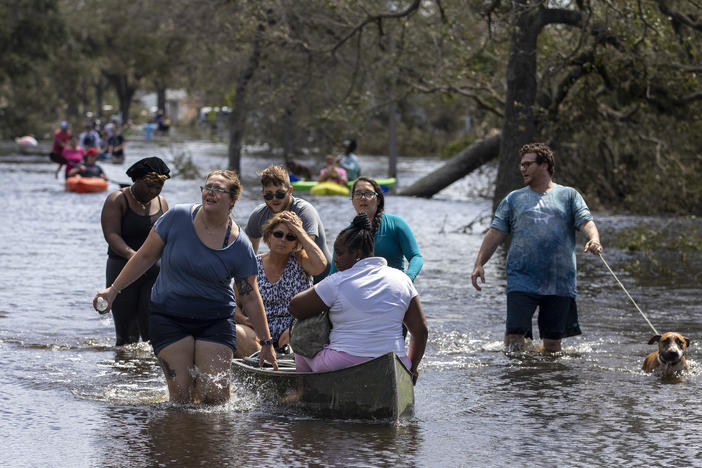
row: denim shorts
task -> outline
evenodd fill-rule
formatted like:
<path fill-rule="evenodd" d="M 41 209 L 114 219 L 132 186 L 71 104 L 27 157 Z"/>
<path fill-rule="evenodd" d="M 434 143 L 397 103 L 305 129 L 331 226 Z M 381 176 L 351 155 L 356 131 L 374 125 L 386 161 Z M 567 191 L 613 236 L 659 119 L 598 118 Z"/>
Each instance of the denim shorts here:
<path fill-rule="evenodd" d="M 577 307 L 575 299 L 567 296 L 541 295 L 516 291 L 507 293 L 507 309 L 506 334 L 517 334 L 522 335 L 526 338 L 533 338 L 532 329 L 532 318 L 537 306 L 539 307 L 538 323 L 540 339 L 560 339 L 582 334 L 578 322 Z"/>
<path fill-rule="evenodd" d="M 206 320 L 177 317 L 155 313 L 152 308 L 149 318 L 150 341 L 156 355 L 165 347 L 186 337 L 191 336 L 196 340 L 208 341 L 223 344 L 229 346 L 235 354 L 236 350 L 236 325 L 233 318 L 227 318 Z"/>

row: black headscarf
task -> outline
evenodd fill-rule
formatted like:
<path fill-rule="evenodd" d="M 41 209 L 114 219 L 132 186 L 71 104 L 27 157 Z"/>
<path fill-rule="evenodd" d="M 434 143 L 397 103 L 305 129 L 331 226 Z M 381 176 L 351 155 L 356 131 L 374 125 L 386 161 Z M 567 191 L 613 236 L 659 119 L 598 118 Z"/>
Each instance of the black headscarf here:
<path fill-rule="evenodd" d="M 163 160 L 157 157 L 149 157 L 140 160 L 135 163 L 126 171 L 126 175 L 130 177 L 134 181 L 141 178 L 150 173 L 155 173 L 159 175 L 163 175 L 169 178 L 170 170 Z"/>

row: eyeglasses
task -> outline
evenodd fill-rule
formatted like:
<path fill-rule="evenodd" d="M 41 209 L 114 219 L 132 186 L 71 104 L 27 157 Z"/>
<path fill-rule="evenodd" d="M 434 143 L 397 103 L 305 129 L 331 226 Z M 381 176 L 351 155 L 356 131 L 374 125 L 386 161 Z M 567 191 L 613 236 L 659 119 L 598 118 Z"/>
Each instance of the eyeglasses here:
<path fill-rule="evenodd" d="M 230 191 L 225 189 L 222 189 L 214 187 L 200 186 L 200 188 L 203 193 L 207 191 L 213 194 L 221 194 L 230 193 Z"/>
<path fill-rule="evenodd" d="M 269 201 L 273 199 L 274 197 L 278 199 L 284 199 L 288 193 L 288 191 L 284 190 L 279 190 L 275 192 L 275 194 L 272 192 L 264 192 L 263 197 L 265 200 Z"/>
<path fill-rule="evenodd" d="M 279 238 L 283 238 L 285 235 L 285 239 L 290 242 L 298 240 L 296 236 L 290 233 L 285 234 L 281 231 L 275 231 L 272 233 L 274 237 Z"/>
<path fill-rule="evenodd" d="M 358 191 L 354 191 L 353 194 L 353 198 L 360 199 L 371 199 L 377 196 L 377 192 L 367 191 L 362 192 Z"/>
<path fill-rule="evenodd" d="M 527 169 L 533 164 L 537 164 L 539 163 L 535 160 L 533 161 L 527 161 L 520 163 L 520 169 L 525 170 L 523 169 Z"/>

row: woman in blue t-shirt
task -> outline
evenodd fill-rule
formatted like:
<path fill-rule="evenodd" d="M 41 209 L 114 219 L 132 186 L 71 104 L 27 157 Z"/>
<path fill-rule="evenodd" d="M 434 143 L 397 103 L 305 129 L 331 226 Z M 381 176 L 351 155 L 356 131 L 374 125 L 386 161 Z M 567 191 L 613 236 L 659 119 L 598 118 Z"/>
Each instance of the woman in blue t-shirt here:
<path fill-rule="evenodd" d="M 149 332 L 152 345 L 166 377 L 170 400 L 177 402 L 218 404 L 230 399 L 230 367 L 236 348 L 236 325 L 234 321 L 235 298 L 231 283 L 233 278 L 242 304 L 246 309 L 258 337 L 263 337 L 260 364 L 264 359 L 278 368 L 256 279 L 256 259 L 249 241 L 229 215 L 243 190 L 235 171 L 217 170 L 209 174 L 202 188 L 202 204 L 181 204 L 166 212 L 156 223 L 142 246 L 128 262 L 110 287 L 99 292 L 93 301 L 97 310 L 97 300 L 101 297 L 107 301 L 108 310 L 119 293 L 140 276 L 160 258 L 161 269 L 152 290 L 149 313 Z"/>

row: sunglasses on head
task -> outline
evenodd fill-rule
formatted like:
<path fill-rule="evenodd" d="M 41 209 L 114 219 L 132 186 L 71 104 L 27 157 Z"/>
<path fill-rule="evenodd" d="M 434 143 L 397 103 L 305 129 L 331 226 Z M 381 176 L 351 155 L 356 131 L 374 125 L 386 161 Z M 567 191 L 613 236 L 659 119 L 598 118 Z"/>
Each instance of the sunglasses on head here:
<path fill-rule="evenodd" d="M 282 238 L 284 235 L 286 240 L 291 242 L 297 240 L 296 236 L 290 233 L 286 234 L 281 231 L 275 231 L 272 233 L 274 237 L 278 238 Z"/>
<path fill-rule="evenodd" d="M 274 193 L 272 192 L 264 192 L 263 197 L 265 200 L 269 201 L 273 199 L 274 197 L 278 199 L 283 199 L 288 193 L 288 191 L 284 190 L 279 190 Z"/>

